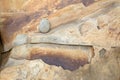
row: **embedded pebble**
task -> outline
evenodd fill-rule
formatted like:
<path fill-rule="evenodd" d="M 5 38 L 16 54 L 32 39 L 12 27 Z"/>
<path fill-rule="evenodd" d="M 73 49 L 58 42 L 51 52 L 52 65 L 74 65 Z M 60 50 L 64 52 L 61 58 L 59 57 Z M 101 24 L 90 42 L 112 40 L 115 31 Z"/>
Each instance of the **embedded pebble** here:
<path fill-rule="evenodd" d="M 39 26 L 39 31 L 43 33 L 47 33 L 50 29 L 50 25 L 49 20 L 44 18 L 44 19 L 41 20 L 39 25 L 38 28 Z"/>

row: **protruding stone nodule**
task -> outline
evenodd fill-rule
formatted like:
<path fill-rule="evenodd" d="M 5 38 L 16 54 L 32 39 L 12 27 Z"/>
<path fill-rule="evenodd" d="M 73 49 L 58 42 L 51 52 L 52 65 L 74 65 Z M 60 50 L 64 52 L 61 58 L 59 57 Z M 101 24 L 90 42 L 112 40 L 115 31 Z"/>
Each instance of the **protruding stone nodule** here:
<path fill-rule="evenodd" d="M 104 57 L 106 52 L 106 49 L 102 48 L 99 52 L 100 57 Z"/>
<path fill-rule="evenodd" d="M 13 42 L 14 46 L 22 45 L 23 44 L 27 43 L 28 36 L 25 34 L 18 34 L 14 40 Z"/>
<path fill-rule="evenodd" d="M 48 19 L 45 18 L 41 20 L 39 26 L 38 25 L 39 30 L 41 33 L 45 33 L 49 32 L 50 28 L 50 23 Z"/>

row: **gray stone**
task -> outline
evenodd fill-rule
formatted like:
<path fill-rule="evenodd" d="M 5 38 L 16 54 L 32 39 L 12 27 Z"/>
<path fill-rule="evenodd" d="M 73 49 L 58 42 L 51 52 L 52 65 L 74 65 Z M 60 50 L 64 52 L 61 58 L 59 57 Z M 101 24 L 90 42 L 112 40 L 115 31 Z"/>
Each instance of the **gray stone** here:
<path fill-rule="evenodd" d="M 47 33 L 50 29 L 50 24 L 48 20 L 44 18 L 44 19 L 41 20 L 39 25 L 38 28 L 39 26 L 39 31 L 43 33 Z"/>
<path fill-rule="evenodd" d="M 23 34 L 19 34 L 19 36 L 18 34 L 13 42 L 13 45 L 16 46 L 17 46 L 27 43 L 27 37 L 28 39 L 27 35 Z"/>

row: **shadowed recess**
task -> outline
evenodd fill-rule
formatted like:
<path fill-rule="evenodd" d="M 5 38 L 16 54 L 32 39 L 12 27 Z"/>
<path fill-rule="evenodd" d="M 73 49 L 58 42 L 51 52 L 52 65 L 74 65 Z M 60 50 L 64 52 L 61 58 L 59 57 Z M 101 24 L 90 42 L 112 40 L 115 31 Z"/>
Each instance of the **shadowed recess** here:
<path fill-rule="evenodd" d="M 88 6 L 94 2 L 94 0 L 82 0 L 82 3 L 86 6 Z"/>
<path fill-rule="evenodd" d="M 83 59 L 74 59 L 67 56 L 61 55 L 59 53 L 54 55 L 52 54 L 42 54 L 36 53 L 38 54 L 33 54 L 31 55 L 31 59 L 41 59 L 46 63 L 50 65 L 53 65 L 60 66 L 64 69 L 71 70 L 72 71 L 77 69 L 81 66 L 85 66 L 83 65 L 88 64 L 88 60 L 86 59 L 81 58 Z"/>

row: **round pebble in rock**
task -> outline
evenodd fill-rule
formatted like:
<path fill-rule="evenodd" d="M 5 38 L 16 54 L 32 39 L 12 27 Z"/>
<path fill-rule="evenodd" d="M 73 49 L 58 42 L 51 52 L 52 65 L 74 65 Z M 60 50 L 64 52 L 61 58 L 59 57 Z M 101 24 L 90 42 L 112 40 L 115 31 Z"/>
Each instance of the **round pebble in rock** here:
<path fill-rule="evenodd" d="M 48 19 L 42 19 L 38 27 L 39 27 L 39 31 L 43 33 L 47 33 L 50 29 L 50 24 Z"/>

